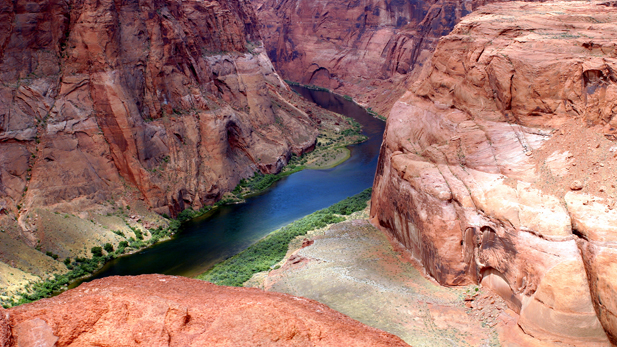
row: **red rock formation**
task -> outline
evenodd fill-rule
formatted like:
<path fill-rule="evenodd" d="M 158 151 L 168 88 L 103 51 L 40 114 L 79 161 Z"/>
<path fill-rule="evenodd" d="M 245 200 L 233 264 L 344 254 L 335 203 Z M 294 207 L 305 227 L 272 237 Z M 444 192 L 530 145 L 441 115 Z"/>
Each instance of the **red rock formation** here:
<path fill-rule="evenodd" d="M 317 85 L 334 90 L 338 93 L 351 95 L 359 102 L 375 108 L 385 116 L 405 89 L 405 82 L 417 66 L 421 66 L 429 57 L 440 37 L 447 34 L 461 18 L 486 1 L 439 0 L 434 2 L 413 0 L 394 1 L 372 0 L 362 2 L 347 0 L 327 1 L 316 3 L 312 1 L 295 0 L 291 1 L 271 0 L 260 0 L 254 3 L 257 14 L 263 27 L 262 31 L 269 56 L 277 69 L 284 77 L 301 83 Z"/>
<path fill-rule="evenodd" d="M 374 186 L 371 215 L 375 223 L 391 233 L 420 260 L 430 275 L 445 286 L 480 282 L 498 291 L 520 315 L 518 324 L 527 333 L 544 341 L 559 341 L 576 345 L 617 343 L 617 271 L 613 261 L 617 253 L 617 213 L 613 210 L 617 196 L 615 151 L 617 64 L 615 57 L 617 28 L 611 18 L 617 14 L 617 9 L 606 3 L 557 2 L 540 4 L 504 3 L 489 5 L 464 18 L 449 35 L 440 40 L 433 57 L 417 81 L 394 106 L 389 117 Z"/>
<path fill-rule="evenodd" d="M 316 131 L 311 119 L 302 112 L 285 112 L 274 104 L 284 102 L 279 94 L 287 90 L 259 46 L 255 15 L 245 1 L 154 1 L 125 3 L 76 1 L 67 3 L 50 0 L 36 3 L 4 1 L 0 7 L 2 18 L 0 65 L 0 130 L 2 173 L 2 199 L 4 210 L 15 216 L 20 201 L 24 207 L 60 205 L 81 200 L 80 209 L 99 203 L 122 191 L 124 183 L 134 187 L 151 207 L 172 213 L 187 206 L 212 202 L 256 169 L 268 172 L 278 171 L 293 152 L 300 153 L 314 145 Z"/>
<path fill-rule="evenodd" d="M 302 105 L 276 73 L 261 44 L 254 11 L 246 1 L 206 1 L 147 0 L 138 2 L 41 0 L 33 2 L 0 0 L 0 178 L 0 238 L 18 239 L 33 248 L 37 246 L 65 257 L 85 256 L 85 248 L 74 234 L 61 236 L 76 245 L 55 247 L 54 239 L 59 233 L 44 223 L 49 212 L 78 214 L 84 221 L 114 213 L 111 205 L 141 204 L 152 211 L 171 216 L 188 207 L 198 208 L 216 201 L 256 170 L 266 173 L 277 173 L 294 153 L 299 154 L 314 148 L 321 112 L 311 106 Z M 117 244 L 120 240 L 110 231 L 117 227 L 92 221 L 91 239 Z M 0 249 L 0 260 L 8 264 L 15 259 L 3 252 L 4 244 Z"/>
<path fill-rule="evenodd" d="M 0 309 L 0 345 L 8 347 L 25 346 L 232 346 L 408 346 L 396 336 L 367 326 L 312 300 L 284 294 L 265 292 L 255 289 L 216 286 L 207 282 L 179 277 L 156 275 L 144 275 L 136 277 L 110 277 L 88 283 L 50 299 L 46 299 L 7 310 Z"/>

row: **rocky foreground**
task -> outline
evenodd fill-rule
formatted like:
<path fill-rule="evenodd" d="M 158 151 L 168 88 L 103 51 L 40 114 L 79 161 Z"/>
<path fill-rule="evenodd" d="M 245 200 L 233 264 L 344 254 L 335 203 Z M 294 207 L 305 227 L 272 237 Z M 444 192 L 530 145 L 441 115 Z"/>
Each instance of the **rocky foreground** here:
<path fill-rule="evenodd" d="M 617 213 L 616 162 L 617 144 L 617 61 L 615 54 L 617 8 L 613 2 L 564 2 L 528 3 L 513 2 L 487 5 L 463 19 L 448 36 L 441 39 L 432 58 L 417 81 L 394 106 L 389 116 L 373 190 L 371 215 L 374 223 L 391 234 L 422 263 L 428 274 L 446 286 L 480 283 L 497 291 L 520 316 L 517 323 L 524 332 L 540 340 L 581 345 L 617 344 Z"/>
<path fill-rule="evenodd" d="M 6 310 L 0 309 L 0 345 L 8 347 L 19 346 L 59 347 L 70 346 L 305 346 L 408 346 L 396 336 L 367 326 L 312 300 L 276 293 L 267 293 L 256 289 L 221 287 L 202 281 L 162 275 L 144 275 L 136 277 L 112 277 L 91 282 L 52 298 Z"/>

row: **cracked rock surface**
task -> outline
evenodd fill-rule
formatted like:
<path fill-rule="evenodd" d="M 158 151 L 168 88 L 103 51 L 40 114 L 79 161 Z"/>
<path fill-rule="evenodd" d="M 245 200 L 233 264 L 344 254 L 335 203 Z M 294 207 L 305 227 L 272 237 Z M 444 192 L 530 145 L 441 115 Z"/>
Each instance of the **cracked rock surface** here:
<path fill-rule="evenodd" d="M 488 4 L 463 19 L 450 34 L 441 39 L 434 54 L 417 81 L 395 104 L 389 116 L 374 185 L 371 220 L 399 240 L 441 285 L 480 283 L 498 292 L 512 309 L 519 313 L 518 324 L 523 331 L 541 341 L 583 345 L 617 344 L 617 268 L 614 264 L 617 248 L 616 217 L 614 205 L 617 194 L 615 174 L 617 170 L 615 133 L 617 129 L 617 60 L 614 53 L 617 31 L 614 20 L 617 10 L 611 3 L 584 2 L 518 3 Z"/>
<path fill-rule="evenodd" d="M 225 287 L 194 279 L 159 275 L 143 275 L 134 277 L 110 277 L 84 284 L 51 299 L 46 299 L 7 310 L 0 309 L 0 345 L 5 347 L 22 346 L 62 347 L 67 346 L 299 346 L 409 346 L 397 337 L 365 325 L 312 300 L 279 293 L 267 293 L 257 289 Z"/>

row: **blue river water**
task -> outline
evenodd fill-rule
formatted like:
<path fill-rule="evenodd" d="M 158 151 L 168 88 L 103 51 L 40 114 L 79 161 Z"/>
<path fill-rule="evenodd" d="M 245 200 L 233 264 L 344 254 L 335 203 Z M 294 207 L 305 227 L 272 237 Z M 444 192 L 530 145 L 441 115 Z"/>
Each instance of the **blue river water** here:
<path fill-rule="evenodd" d="M 193 277 L 203 272 L 216 263 L 245 249 L 272 231 L 313 212 L 328 206 L 372 186 L 375 171 L 385 123 L 373 117 L 357 105 L 329 92 L 311 90 L 293 86 L 294 90 L 324 108 L 353 118 L 363 125 L 363 132 L 370 138 L 361 144 L 350 146 L 351 156 L 347 161 L 331 169 L 319 170 L 305 170 L 289 176 L 279 181 L 264 193 L 247 199 L 245 203 L 223 206 L 205 215 L 184 224 L 180 233 L 168 241 L 160 243 L 136 253 L 112 260 L 86 281 L 113 275 L 134 275 L 155 273 Z"/>

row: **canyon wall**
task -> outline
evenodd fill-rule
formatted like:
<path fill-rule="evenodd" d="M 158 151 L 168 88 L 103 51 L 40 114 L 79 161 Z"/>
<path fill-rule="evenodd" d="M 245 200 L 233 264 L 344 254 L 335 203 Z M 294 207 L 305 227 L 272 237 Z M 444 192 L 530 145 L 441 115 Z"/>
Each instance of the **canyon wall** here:
<path fill-rule="evenodd" d="M 318 1 L 298 0 L 257 0 L 253 2 L 262 27 L 262 32 L 269 57 L 283 77 L 297 82 L 325 87 L 341 94 L 353 96 L 356 101 L 364 105 L 369 105 L 385 116 L 405 89 L 405 84 L 431 55 L 440 37 L 447 34 L 461 18 L 488 1 L 478 0 L 442 0 L 434 1 L 402 0 L 398 1 L 370 0 L 362 2 L 353 0 Z"/>
<path fill-rule="evenodd" d="M 5 347 L 30 346 L 274 346 L 384 346 L 409 346 L 396 336 L 360 323 L 315 301 L 285 294 L 263 292 L 257 289 L 224 287 L 202 281 L 178 277 L 155 275 L 144 275 L 136 277 L 110 277 L 85 284 L 51 299 L 46 299 L 7 310 L 0 309 L 0 345 Z"/>
<path fill-rule="evenodd" d="M 60 257 L 90 256 L 89 249 L 107 242 L 116 245 L 124 239 L 112 230 L 135 236 L 127 226 L 149 228 L 167 224 L 155 213 L 172 216 L 188 207 L 198 208 L 216 201 L 256 171 L 276 174 L 294 154 L 299 155 L 314 148 L 324 111 L 301 101 L 278 76 L 262 45 L 255 13 L 245 0 L 195 1 L 159 0 L 128 1 L 50 0 L 0 0 L 0 262 L 3 271 L 19 279 L 67 269 L 60 262 L 44 255 L 47 251 Z M 6 274 L 0 281 L 3 288 L 10 276 Z"/>
<path fill-rule="evenodd" d="M 617 27 L 612 19 L 617 13 L 616 3 L 582 2 L 514 3 L 488 4 L 462 20 L 449 35 L 441 39 L 431 60 L 426 64 L 417 80 L 394 105 L 388 119 L 373 189 L 371 216 L 374 223 L 394 236 L 440 284 L 448 286 L 481 283 L 496 290 L 520 316 L 518 323 L 524 332 L 541 340 L 577 345 L 600 345 L 617 344 L 617 232 L 616 188 L 617 156 Z"/>

